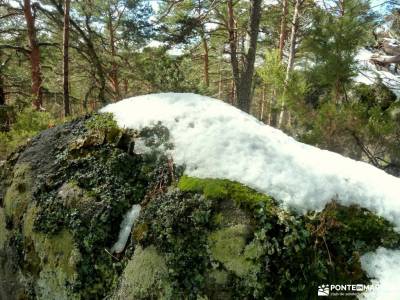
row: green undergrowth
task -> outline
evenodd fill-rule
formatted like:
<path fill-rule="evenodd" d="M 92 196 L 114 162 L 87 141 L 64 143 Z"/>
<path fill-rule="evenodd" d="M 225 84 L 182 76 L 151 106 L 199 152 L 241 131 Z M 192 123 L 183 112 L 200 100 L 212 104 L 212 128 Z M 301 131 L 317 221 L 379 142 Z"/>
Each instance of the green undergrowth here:
<path fill-rule="evenodd" d="M 12 124 L 8 131 L 4 131 L 0 130 L 0 156 L 0 160 L 4 159 L 11 153 L 28 140 L 36 135 L 41 131 L 51 127 L 55 125 L 58 121 L 53 118 L 49 113 L 45 112 L 39 112 L 32 109 L 26 109 L 16 114 L 15 118 L 16 122 Z M 1 130 L 1 125 L 4 125 L 0 123 L 0 128 Z"/>

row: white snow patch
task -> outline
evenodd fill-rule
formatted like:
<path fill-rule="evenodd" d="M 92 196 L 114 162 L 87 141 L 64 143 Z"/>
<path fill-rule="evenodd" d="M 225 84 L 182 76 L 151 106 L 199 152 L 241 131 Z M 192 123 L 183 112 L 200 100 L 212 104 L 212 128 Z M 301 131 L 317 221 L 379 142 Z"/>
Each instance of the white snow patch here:
<path fill-rule="evenodd" d="M 183 94 L 168 93 L 141 96 L 123 100 L 105 107 L 100 111 L 114 113 L 119 126 L 138 129 L 155 124 L 159 121 L 170 130 L 171 140 L 175 147 L 170 153 L 177 164 L 186 166 L 186 175 L 204 178 L 223 178 L 240 182 L 257 190 L 268 194 L 283 202 L 283 204 L 303 212 L 309 210 L 320 210 L 333 199 L 344 205 L 356 204 L 369 209 L 393 222 L 400 228 L 400 179 L 390 175 L 366 163 L 353 160 L 332 152 L 326 151 L 298 142 L 280 131 L 262 123 L 253 117 L 219 100 L 192 94 Z"/>
<path fill-rule="evenodd" d="M 400 46 L 399 45 L 399 41 L 395 39 L 391 38 L 383 38 L 383 40 L 387 42 L 389 46 L 396 47 Z"/>
<path fill-rule="evenodd" d="M 118 240 L 113 246 L 111 249 L 112 254 L 113 253 L 121 253 L 124 249 L 128 240 L 133 225 L 138 218 L 140 214 L 141 209 L 141 205 L 136 204 L 131 207 L 131 208 L 125 215 L 122 222 L 121 222 L 119 235 Z"/>
<path fill-rule="evenodd" d="M 192 94 L 180 94 L 169 93 L 140 96 L 128 99 L 107 106 L 100 111 L 114 113 L 119 126 L 137 129 L 153 125 L 160 121 L 169 129 L 175 149 L 170 152 L 176 164 L 186 164 L 186 175 L 207 178 L 223 178 L 237 181 L 273 196 L 285 205 L 301 211 L 312 210 L 320 210 L 333 199 L 345 205 L 356 204 L 369 209 L 400 226 L 400 179 L 390 175 L 368 164 L 349 159 L 338 154 L 300 143 L 278 130 L 263 124 L 253 117 L 219 100 Z M 362 256 L 362 266 L 371 277 L 375 277 L 380 288 L 360 296 L 368 299 L 395 299 L 399 294 L 392 291 L 400 281 L 400 250 L 393 251 L 381 248 L 375 253 L 370 253 Z M 127 215 L 121 227 L 120 238 L 113 248 L 117 252 L 124 248 L 133 223 L 140 211 L 140 207 L 133 208 Z"/>
<path fill-rule="evenodd" d="M 373 285 L 377 285 L 377 287 L 366 293 L 363 294 L 358 298 L 371 300 L 380 299 L 392 300 L 399 299 L 400 291 L 399 282 L 400 284 L 400 250 L 390 250 L 380 247 L 375 252 L 367 253 L 361 257 L 361 261 L 362 267 L 371 278 L 375 278 L 372 282 Z"/>
<path fill-rule="evenodd" d="M 385 85 L 397 95 L 397 97 L 400 97 L 400 75 L 392 73 L 388 71 L 384 70 L 378 70 L 376 66 L 369 61 L 371 57 L 374 53 L 366 49 L 360 49 L 355 58 L 358 63 L 358 74 L 352 79 L 356 82 L 371 85 L 381 80 L 384 85 Z"/>

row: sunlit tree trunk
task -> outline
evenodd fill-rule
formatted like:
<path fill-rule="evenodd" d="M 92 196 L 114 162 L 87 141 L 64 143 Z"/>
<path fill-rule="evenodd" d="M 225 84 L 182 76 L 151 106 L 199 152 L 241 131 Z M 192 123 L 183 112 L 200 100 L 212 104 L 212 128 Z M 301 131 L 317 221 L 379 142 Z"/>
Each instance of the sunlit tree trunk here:
<path fill-rule="evenodd" d="M 282 13 L 280 29 L 279 48 L 279 56 L 282 61 L 283 56 L 283 52 L 287 35 L 287 25 L 288 5 L 288 0 L 283 0 L 282 7 Z"/>
<path fill-rule="evenodd" d="M 286 106 L 285 99 L 286 93 L 289 81 L 290 75 L 294 65 L 294 61 L 296 53 L 296 42 L 298 31 L 299 25 L 300 9 L 302 4 L 304 0 L 296 0 L 295 4 L 293 17 L 292 22 L 291 34 L 290 39 L 290 44 L 288 62 L 286 71 L 286 75 L 284 85 L 283 97 L 279 116 L 278 123 L 278 127 L 281 128 L 284 121 L 285 109 L 285 104 Z"/>
<path fill-rule="evenodd" d="M 209 87 L 210 83 L 209 78 L 209 49 L 207 40 L 204 33 L 202 33 L 202 37 L 201 35 L 204 52 L 203 58 L 204 60 L 204 81 L 206 86 Z"/>

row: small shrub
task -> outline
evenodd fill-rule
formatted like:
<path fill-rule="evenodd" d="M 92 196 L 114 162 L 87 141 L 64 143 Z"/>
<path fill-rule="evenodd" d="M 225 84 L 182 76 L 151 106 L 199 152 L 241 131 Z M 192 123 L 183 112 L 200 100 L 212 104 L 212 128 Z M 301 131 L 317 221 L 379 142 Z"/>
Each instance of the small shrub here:
<path fill-rule="evenodd" d="M 11 130 L 7 132 L 0 132 L 0 160 L 5 158 L 8 154 L 14 151 L 17 147 L 25 143 L 28 139 L 33 137 L 41 131 L 56 125 L 56 121 L 49 113 L 45 112 L 39 112 L 32 109 L 26 109 L 17 114 L 16 118 L 16 122 L 11 126 Z"/>

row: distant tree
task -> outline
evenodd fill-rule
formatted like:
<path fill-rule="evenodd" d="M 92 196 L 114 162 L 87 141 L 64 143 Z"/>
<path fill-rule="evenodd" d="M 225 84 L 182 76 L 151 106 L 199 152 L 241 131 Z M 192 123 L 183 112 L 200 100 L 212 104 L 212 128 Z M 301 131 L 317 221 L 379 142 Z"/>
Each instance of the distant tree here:
<path fill-rule="evenodd" d="M 70 0 L 64 0 L 64 18 L 63 41 L 63 84 L 64 106 L 64 112 L 65 116 L 70 116 L 70 110 L 69 87 L 69 20 L 70 4 Z"/>
<path fill-rule="evenodd" d="M 372 28 L 373 15 L 370 14 L 368 3 L 363 0 L 336 0 L 331 2 L 333 5 L 324 9 L 318 7 L 314 9 L 310 28 L 302 48 L 308 53 L 308 57 L 314 65 L 311 69 L 313 81 L 325 86 L 329 87 L 335 102 L 338 103 L 347 98 L 346 86 L 351 82 L 351 78 L 355 75 L 356 68 L 355 55 L 359 48 L 367 41 Z"/>
<path fill-rule="evenodd" d="M 283 89 L 283 95 L 285 95 L 287 90 L 289 82 L 291 72 L 293 68 L 296 54 L 297 42 L 299 27 L 299 22 L 302 8 L 304 4 L 305 0 L 295 0 L 295 1 L 291 30 L 289 46 L 288 60 L 287 64 L 286 73 Z M 288 125 L 290 128 L 290 117 L 289 112 L 286 111 L 285 104 L 286 106 L 285 100 L 285 96 L 283 97 L 281 104 L 280 112 L 278 120 L 278 125 L 277 123 L 278 128 L 282 128 L 284 121 L 285 112 L 286 112 Z"/>
<path fill-rule="evenodd" d="M 288 0 L 283 0 L 282 3 L 282 12 L 280 24 L 280 28 L 279 45 L 279 54 L 281 60 L 283 57 L 283 53 L 286 40 L 287 36 L 287 29 L 288 9 Z"/>
<path fill-rule="evenodd" d="M 30 0 L 24 0 L 23 5 L 23 10 L 26 22 L 28 36 L 29 46 L 29 53 L 31 65 L 31 77 L 32 87 L 33 101 L 32 103 L 36 110 L 41 110 L 43 103 L 42 81 L 41 66 L 41 61 L 39 44 L 37 38 L 35 23 L 36 13 L 36 8 L 32 6 Z"/>
<path fill-rule="evenodd" d="M 242 57 L 243 61 L 243 67 L 240 69 L 238 49 L 237 46 L 238 41 L 236 31 L 234 8 L 233 7 L 234 5 L 232 0 L 228 0 L 227 5 L 229 41 L 230 53 L 230 58 L 233 76 L 234 78 L 238 104 L 238 108 L 246 112 L 250 112 L 251 102 L 251 95 L 253 79 L 255 58 L 256 58 L 256 52 L 261 16 L 261 8 L 262 0 L 254 0 L 250 1 L 250 12 L 248 24 L 248 48 Z"/>

